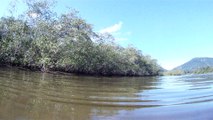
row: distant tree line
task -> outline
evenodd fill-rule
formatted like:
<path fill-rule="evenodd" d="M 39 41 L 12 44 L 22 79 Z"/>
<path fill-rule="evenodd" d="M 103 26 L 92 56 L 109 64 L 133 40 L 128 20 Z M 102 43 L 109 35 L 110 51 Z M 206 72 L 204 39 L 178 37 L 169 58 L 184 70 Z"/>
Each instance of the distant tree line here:
<path fill-rule="evenodd" d="M 198 74 L 212 73 L 213 73 L 213 67 L 208 67 L 210 66 L 206 67 L 200 68 L 194 71 L 193 72 L 193 73 Z"/>
<path fill-rule="evenodd" d="M 76 11 L 73 10 L 69 13 L 58 15 L 52 11 L 52 5 L 45 1 L 34 1 L 30 0 L 26 2 L 28 10 L 18 17 L 2 17 L 0 20 L 0 63 L 5 64 L 18 66 L 45 71 L 61 71 L 75 73 L 97 75 L 111 75 L 134 76 L 142 76 L 159 75 L 160 71 L 160 68 L 156 61 L 149 56 L 143 55 L 141 51 L 131 46 L 125 48 L 120 46 L 113 42 L 114 40 L 113 36 L 109 34 L 102 34 L 94 32 L 90 24 L 78 16 Z"/>
<path fill-rule="evenodd" d="M 172 70 L 168 71 L 165 71 L 163 74 L 163 75 L 168 76 L 175 76 L 182 75 L 186 74 L 186 72 L 182 70 Z"/>
<path fill-rule="evenodd" d="M 178 75 L 191 74 L 200 74 L 213 73 L 213 67 L 208 67 L 210 66 L 206 67 L 203 67 L 190 71 L 179 70 L 175 70 L 167 71 L 162 74 L 166 75 L 169 75 L 174 76 Z"/>

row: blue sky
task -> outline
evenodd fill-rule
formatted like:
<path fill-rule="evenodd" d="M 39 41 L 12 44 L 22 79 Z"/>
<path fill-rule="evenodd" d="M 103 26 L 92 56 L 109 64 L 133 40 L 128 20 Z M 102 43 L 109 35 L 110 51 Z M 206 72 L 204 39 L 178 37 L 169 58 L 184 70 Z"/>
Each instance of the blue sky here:
<path fill-rule="evenodd" d="M 130 44 L 143 51 L 144 55 L 149 55 L 153 58 L 158 60 L 158 63 L 167 69 L 171 69 L 195 57 L 213 57 L 213 46 L 213 0 L 62 0 L 58 1 L 55 10 L 59 13 L 65 12 L 67 7 L 73 8 L 79 11 L 79 15 L 83 18 L 89 23 L 93 25 L 94 30 L 98 32 L 109 32 L 114 35 L 117 43 L 123 46 Z M 0 16 L 7 15 L 6 10 L 10 0 L 5 0 L 1 2 Z M 17 9 L 21 9 L 24 7 L 20 5 Z"/>

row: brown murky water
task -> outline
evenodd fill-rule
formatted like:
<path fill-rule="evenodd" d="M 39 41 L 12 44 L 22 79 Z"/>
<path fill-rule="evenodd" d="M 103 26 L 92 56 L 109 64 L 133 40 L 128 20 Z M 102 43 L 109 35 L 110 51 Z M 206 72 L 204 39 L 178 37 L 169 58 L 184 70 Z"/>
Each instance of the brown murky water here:
<path fill-rule="evenodd" d="M 213 74 L 201 75 L 194 75 L 170 77 L 95 77 L 58 75 L 36 72 L 23 71 L 15 68 L 0 68 L 0 120 L 97 120 L 101 119 L 112 120 L 129 120 L 140 119 L 167 120 L 176 119 L 209 120 L 213 119 Z"/>

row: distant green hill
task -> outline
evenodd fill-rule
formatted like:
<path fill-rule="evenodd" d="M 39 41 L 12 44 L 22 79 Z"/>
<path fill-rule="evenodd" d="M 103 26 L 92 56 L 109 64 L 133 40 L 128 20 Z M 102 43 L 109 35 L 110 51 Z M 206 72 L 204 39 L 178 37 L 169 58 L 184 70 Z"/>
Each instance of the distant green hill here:
<path fill-rule="evenodd" d="M 203 57 L 201 58 L 194 58 L 191 60 L 185 63 L 184 64 L 177 67 L 170 71 L 165 72 L 164 74 L 167 75 L 178 75 L 185 74 L 189 73 L 200 74 L 206 73 L 213 72 L 213 58 Z"/>
<path fill-rule="evenodd" d="M 174 70 L 179 70 L 187 72 L 192 72 L 202 68 L 211 67 L 213 67 L 213 58 L 203 57 L 201 58 L 195 58 L 189 61 L 184 64 L 173 69 Z"/>

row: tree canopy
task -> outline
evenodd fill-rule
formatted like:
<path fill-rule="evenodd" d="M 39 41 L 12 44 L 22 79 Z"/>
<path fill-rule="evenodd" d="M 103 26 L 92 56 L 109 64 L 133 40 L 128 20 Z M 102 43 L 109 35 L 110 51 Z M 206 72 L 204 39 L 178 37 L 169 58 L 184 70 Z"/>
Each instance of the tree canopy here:
<path fill-rule="evenodd" d="M 28 10 L 18 17 L 9 16 L 0 18 L 0 63 L 20 66 L 32 69 L 37 69 L 44 71 L 54 70 L 75 73 L 98 75 L 111 75 L 134 76 L 139 76 L 158 75 L 160 71 L 160 68 L 156 61 L 149 56 L 143 55 L 141 51 L 133 47 L 134 46 L 123 47 L 115 43 L 112 35 L 106 33 L 104 34 L 94 32 L 92 25 L 87 23 L 84 19 L 80 18 L 75 10 L 72 10 L 68 13 L 58 15 L 52 11 L 52 3 L 50 4 L 46 1 L 29 0 L 25 2 L 28 6 Z"/>

